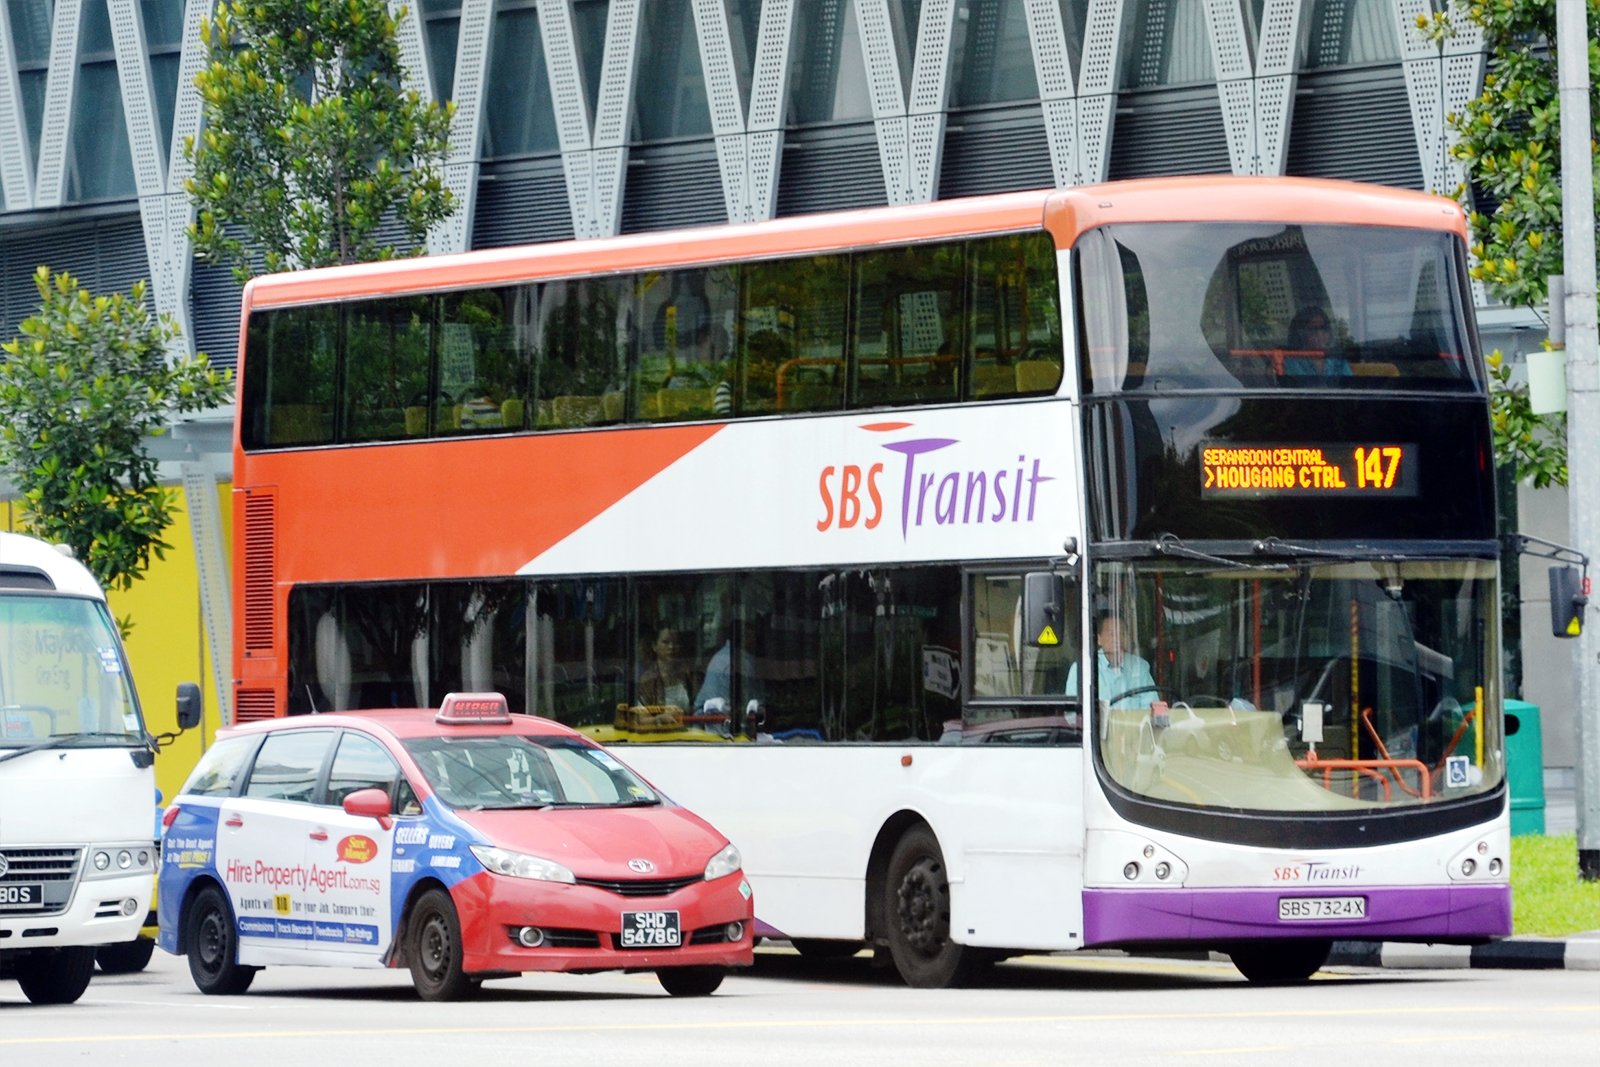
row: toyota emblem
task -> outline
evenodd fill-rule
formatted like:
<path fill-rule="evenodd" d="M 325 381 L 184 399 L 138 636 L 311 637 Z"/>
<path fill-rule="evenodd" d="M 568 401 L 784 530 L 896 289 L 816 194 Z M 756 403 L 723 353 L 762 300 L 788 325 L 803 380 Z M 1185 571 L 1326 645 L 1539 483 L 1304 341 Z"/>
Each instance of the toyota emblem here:
<path fill-rule="evenodd" d="M 651 873 L 656 869 L 654 864 L 649 860 L 641 858 L 629 859 L 628 865 L 629 869 L 636 873 L 643 874 Z"/>

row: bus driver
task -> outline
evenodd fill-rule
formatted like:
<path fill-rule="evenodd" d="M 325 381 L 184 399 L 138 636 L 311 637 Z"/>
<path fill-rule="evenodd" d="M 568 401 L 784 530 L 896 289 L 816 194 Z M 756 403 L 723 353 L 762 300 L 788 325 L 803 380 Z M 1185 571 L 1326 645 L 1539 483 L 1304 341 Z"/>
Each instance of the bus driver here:
<path fill-rule="evenodd" d="M 1106 612 L 1099 617 L 1096 633 L 1096 680 L 1099 699 L 1110 700 L 1112 708 L 1121 709 L 1148 706 L 1156 696 L 1155 682 L 1148 662 L 1135 653 L 1127 650 L 1119 618 L 1114 613 Z M 1077 696 L 1079 692 L 1079 667 L 1075 662 L 1069 669 L 1066 684 L 1067 696 Z"/>

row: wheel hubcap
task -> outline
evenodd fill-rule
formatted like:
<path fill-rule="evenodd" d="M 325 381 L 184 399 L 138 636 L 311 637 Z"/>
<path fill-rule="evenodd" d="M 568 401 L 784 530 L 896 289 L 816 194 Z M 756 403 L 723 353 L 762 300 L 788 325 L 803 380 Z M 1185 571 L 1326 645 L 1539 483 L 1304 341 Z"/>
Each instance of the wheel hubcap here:
<path fill-rule="evenodd" d="M 908 870 L 899 887 L 897 912 L 901 929 L 907 943 L 922 954 L 934 954 L 941 948 L 945 940 L 944 921 L 942 903 L 943 892 L 936 865 L 925 858 Z"/>

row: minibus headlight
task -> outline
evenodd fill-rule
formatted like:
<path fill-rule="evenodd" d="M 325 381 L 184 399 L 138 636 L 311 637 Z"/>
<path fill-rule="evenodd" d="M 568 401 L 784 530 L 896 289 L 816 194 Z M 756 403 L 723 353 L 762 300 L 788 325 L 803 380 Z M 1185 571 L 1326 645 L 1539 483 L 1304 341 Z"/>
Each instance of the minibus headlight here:
<path fill-rule="evenodd" d="M 737 847 L 730 843 L 709 860 L 705 868 L 704 877 L 707 882 L 739 871 L 742 867 L 742 857 Z"/>
<path fill-rule="evenodd" d="M 470 850 L 489 872 L 506 876 L 570 884 L 576 881 L 572 871 L 553 861 L 541 857 L 485 845 L 471 845 Z"/>

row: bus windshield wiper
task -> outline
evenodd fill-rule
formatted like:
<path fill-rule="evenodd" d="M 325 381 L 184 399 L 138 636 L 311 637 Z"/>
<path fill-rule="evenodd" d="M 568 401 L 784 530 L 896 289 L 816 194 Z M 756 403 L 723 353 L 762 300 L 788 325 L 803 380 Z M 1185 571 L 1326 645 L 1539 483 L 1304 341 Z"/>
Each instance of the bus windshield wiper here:
<path fill-rule="evenodd" d="M 1252 549 L 1257 555 L 1290 556 L 1297 557 L 1304 556 L 1348 561 L 1363 560 L 1379 560 L 1390 561 L 1412 558 L 1403 553 L 1389 553 L 1318 548 L 1287 542 L 1273 536 L 1254 541 Z"/>
<path fill-rule="evenodd" d="M 1254 564 L 1215 555 L 1190 547 L 1175 535 L 1167 533 L 1158 536 L 1151 543 L 1151 549 L 1159 555 L 1174 556 L 1203 562 L 1230 569 L 1237 569 L 1254 571 L 1269 570 L 1289 570 L 1286 564 Z"/>
<path fill-rule="evenodd" d="M 137 747 L 140 743 L 138 738 L 123 733 L 109 732 L 79 733 L 58 734 L 43 740 L 11 750 L 0 750 L 0 762 L 11 760 L 30 753 L 65 747 L 76 747 L 77 743 L 86 739 L 102 743 L 109 739 L 123 742 L 130 747 Z"/>

